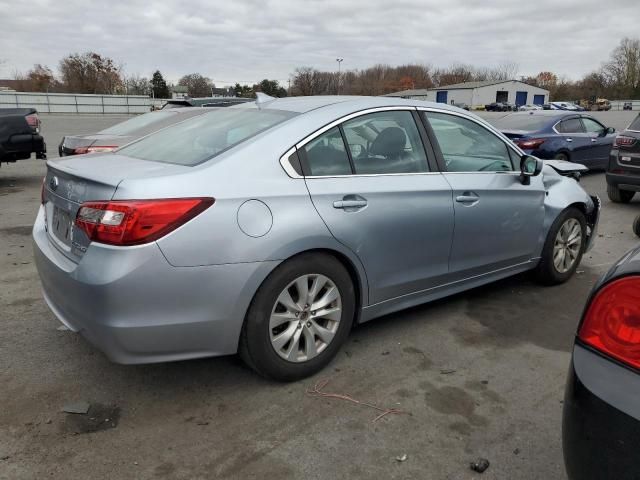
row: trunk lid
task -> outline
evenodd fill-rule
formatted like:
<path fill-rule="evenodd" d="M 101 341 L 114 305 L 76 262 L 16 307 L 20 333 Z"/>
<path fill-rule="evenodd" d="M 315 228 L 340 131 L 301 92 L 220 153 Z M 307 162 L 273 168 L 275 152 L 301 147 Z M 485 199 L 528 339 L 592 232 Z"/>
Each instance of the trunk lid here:
<path fill-rule="evenodd" d="M 125 179 L 145 178 L 175 174 L 189 169 L 189 167 L 146 161 L 115 154 L 91 154 L 80 156 L 68 157 L 48 161 L 43 188 L 46 228 L 50 242 L 67 257 L 76 262 L 80 261 L 90 243 L 88 238 L 82 230 L 75 228 L 75 218 L 82 203 L 88 201 L 104 201 L 112 199 L 121 181 Z"/>
<path fill-rule="evenodd" d="M 506 136 L 511 139 L 519 139 L 530 136 L 530 132 L 522 130 L 501 130 L 501 134 L 502 133 Z"/>

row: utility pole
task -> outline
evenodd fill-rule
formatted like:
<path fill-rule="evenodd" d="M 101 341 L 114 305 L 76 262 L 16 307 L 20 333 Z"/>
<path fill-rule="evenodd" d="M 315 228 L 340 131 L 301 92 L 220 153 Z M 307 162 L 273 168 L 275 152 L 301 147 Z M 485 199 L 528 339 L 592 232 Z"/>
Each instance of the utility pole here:
<path fill-rule="evenodd" d="M 341 94 L 340 93 L 340 85 L 341 67 L 341 63 L 342 63 L 344 59 L 342 58 L 336 58 L 336 60 L 338 63 L 338 70 L 337 89 L 337 95 Z"/>

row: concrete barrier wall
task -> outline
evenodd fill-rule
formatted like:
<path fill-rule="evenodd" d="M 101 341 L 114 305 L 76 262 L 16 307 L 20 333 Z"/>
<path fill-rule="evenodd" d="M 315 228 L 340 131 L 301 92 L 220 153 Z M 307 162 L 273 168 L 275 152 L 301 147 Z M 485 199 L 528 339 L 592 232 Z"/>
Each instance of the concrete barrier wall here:
<path fill-rule="evenodd" d="M 136 114 L 150 112 L 152 104 L 163 103 L 162 101 L 153 100 L 146 96 L 71 94 L 47 93 L 15 92 L 0 91 L 0 108 L 31 107 L 37 109 L 39 113 L 97 114 Z"/>

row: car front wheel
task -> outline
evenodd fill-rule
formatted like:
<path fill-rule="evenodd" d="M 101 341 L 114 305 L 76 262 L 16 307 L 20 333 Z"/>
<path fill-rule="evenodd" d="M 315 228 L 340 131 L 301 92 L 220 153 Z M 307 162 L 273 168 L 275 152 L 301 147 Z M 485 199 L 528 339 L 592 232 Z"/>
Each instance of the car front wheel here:
<path fill-rule="evenodd" d="M 536 269 L 536 276 L 541 283 L 551 285 L 565 282 L 573 275 L 580 263 L 586 242 L 586 222 L 584 214 L 578 209 L 571 207 L 560 214 L 551 227 L 544 245 L 540 261 Z"/>
<path fill-rule="evenodd" d="M 282 264 L 267 278 L 254 297 L 246 317 L 239 346 L 240 354 L 246 364 L 263 376 L 281 381 L 292 381 L 312 375 L 327 365 L 336 354 L 348 336 L 353 321 L 355 308 L 355 292 L 349 273 L 335 257 L 325 254 L 303 254 Z"/>
<path fill-rule="evenodd" d="M 640 237 L 640 215 L 636 217 L 633 224 L 633 230 L 636 236 Z"/>

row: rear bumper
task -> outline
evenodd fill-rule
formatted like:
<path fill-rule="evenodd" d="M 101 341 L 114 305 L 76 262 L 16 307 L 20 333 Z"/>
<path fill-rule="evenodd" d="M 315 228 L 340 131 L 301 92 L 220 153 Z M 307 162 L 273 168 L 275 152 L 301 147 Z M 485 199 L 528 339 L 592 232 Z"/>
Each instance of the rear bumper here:
<path fill-rule="evenodd" d="M 636 174 L 636 172 L 632 172 L 620 174 L 616 174 L 608 172 L 606 174 L 606 181 L 608 185 L 614 186 L 620 188 L 624 190 L 636 191 L 640 191 L 640 168 Z"/>
<path fill-rule="evenodd" d="M 566 388 L 563 415 L 563 452 L 568 476 L 570 480 L 599 480 L 606 479 L 625 480 L 638 479 L 637 452 L 640 445 L 640 404 L 637 400 L 640 396 L 640 375 L 604 358 L 582 346 L 575 345 Z"/>
<path fill-rule="evenodd" d="M 174 267 L 169 264 L 155 243 L 134 247 L 121 248 L 92 243 L 78 264 L 63 256 L 50 242 L 44 227 L 42 207 L 33 229 L 34 254 L 45 300 L 58 319 L 72 330 L 79 333 L 100 350 L 112 361 L 124 364 L 161 362 L 235 353 L 245 313 L 254 291 L 274 266 L 274 262 L 267 262 L 195 267 Z"/>

